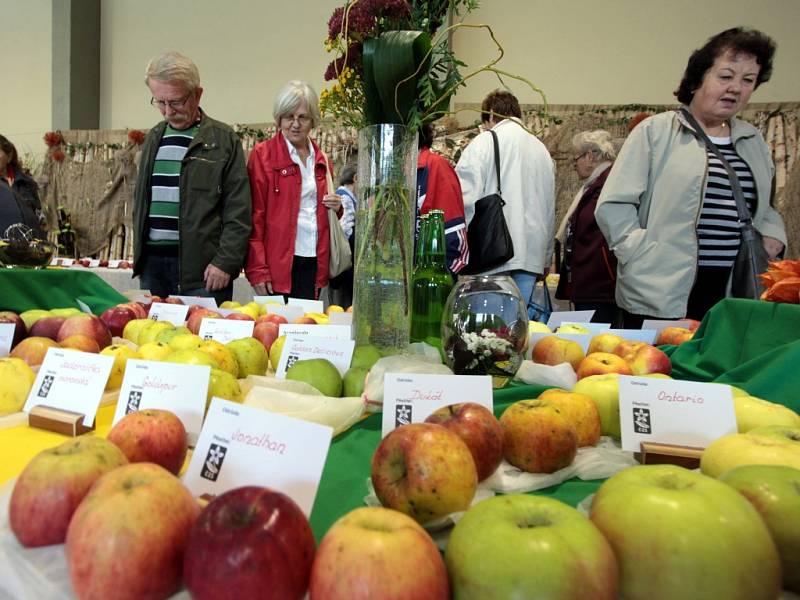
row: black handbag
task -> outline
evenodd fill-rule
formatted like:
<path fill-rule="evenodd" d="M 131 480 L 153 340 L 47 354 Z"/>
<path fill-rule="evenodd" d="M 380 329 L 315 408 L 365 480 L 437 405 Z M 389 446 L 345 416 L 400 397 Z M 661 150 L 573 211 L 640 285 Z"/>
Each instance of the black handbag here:
<path fill-rule="evenodd" d="M 505 263 L 514 256 L 513 242 L 503 212 L 504 201 L 501 194 L 499 146 L 496 133 L 490 130 L 493 139 L 495 168 L 497 183 L 497 192 L 479 199 L 475 205 L 475 213 L 467 231 L 467 237 L 469 252 L 469 263 L 462 271 L 466 274 L 475 274 L 484 272 Z"/>
<path fill-rule="evenodd" d="M 739 249 L 732 270 L 731 293 L 733 297 L 754 299 L 758 299 L 765 289 L 757 275 L 768 270 L 769 257 L 763 245 L 762 234 L 754 227 L 742 190 L 738 177 L 733 169 L 716 146 L 709 138 L 688 110 L 682 107 L 681 112 L 687 120 L 694 128 L 697 136 L 717 157 L 722 163 L 728 174 L 737 208 L 741 237 Z"/>

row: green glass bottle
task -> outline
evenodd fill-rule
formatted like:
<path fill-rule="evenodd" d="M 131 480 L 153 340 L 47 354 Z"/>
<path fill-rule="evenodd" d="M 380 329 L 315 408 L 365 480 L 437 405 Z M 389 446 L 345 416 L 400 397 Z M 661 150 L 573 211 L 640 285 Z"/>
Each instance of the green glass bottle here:
<path fill-rule="evenodd" d="M 427 223 L 421 227 L 418 243 L 422 247 L 418 265 L 412 277 L 412 319 L 411 342 L 425 342 L 441 350 L 441 321 L 444 307 L 453 284 L 453 280 L 446 265 L 444 226 L 444 213 L 440 210 L 433 210 L 428 213 Z"/>

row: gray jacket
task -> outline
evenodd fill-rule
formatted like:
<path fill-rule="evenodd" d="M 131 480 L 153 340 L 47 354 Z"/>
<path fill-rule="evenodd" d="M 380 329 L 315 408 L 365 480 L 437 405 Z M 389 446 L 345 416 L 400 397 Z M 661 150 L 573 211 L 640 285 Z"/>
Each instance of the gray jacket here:
<path fill-rule="evenodd" d="M 618 305 L 631 313 L 664 318 L 680 318 L 685 316 L 689 297 L 697 272 L 698 242 L 696 232 L 706 182 L 707 158 L 704 146 L 697 140 L 691 127 L 679 113 L 672 111 L 653 116 L 640 123 L 627 139 L 602 190 L 595 213 L 596 220 L 611 249 L 618 258 L 616 300 Z M 731 135 L 736 152 L 750 167 L 755 181 L 758 199 L 753 222 L 763 235 L 774 237 L 786 244 L 786 235 L 781 217 L 770 205 L 774 168 L 769 149 L 760 134 L 752 125 L 734 118 L 731 122 Z"/>

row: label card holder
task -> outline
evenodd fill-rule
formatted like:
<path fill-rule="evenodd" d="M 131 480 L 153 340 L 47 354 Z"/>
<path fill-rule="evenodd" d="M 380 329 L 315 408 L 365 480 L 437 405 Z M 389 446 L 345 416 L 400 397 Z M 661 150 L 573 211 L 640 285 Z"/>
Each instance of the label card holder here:
<path fill-rule="evenodd" d="M 88 427 L 83 424 L 84 414 L 58 409 L 44 405 L 36 405 L 28 412 L 28 426 L 30 427 L 49 431 L 70 437 L 75 437 L 94 430 L 94 423 Z"/>
<path fill-rule="evenodd" d="M 386 373 L 384 377 L 384 398 L 382 424 L 382 437 L 401 425 L 423 422 L 427 417 L 441 407 L 464 402 L 466 398 L 493 411 L 492 381 L 491 376 L 440 375 L 404 373 Z"/>

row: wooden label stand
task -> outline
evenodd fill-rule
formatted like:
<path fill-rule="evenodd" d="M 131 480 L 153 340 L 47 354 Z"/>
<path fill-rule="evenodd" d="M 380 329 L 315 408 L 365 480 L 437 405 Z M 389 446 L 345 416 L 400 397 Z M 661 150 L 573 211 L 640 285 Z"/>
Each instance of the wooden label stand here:
<path fill-rule="evenodd" d="M 637 454 L 636 458 L 643 464 L 673 464 L 690 469 L 694 469 L 699 467 L 701 457 L 704 451 L 703 448 L 648 442 L 641 442 L 641 452 Z"/>
<path fill-rule="evenodd" d="M 32 408 L 28 414 L 28 426 L 54 432 L 71 437 L 75 437 L 94 430 L 94 423 L 89 428 L 82 423 L 85 415 L 65 410 L 42 405 L 39 405 Z"/>

